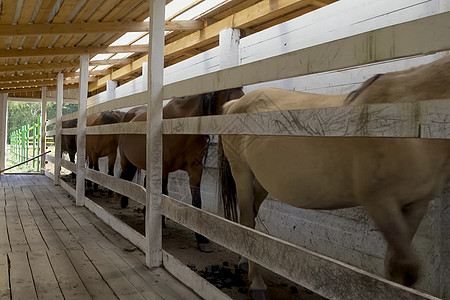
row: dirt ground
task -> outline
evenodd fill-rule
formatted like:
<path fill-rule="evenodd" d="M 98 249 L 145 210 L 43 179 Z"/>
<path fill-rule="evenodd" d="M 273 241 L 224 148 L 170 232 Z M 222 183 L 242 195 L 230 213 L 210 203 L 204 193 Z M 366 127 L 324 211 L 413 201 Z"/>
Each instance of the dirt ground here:
<path fill-rule="evenodd" d="M 194 233 L 186 228 L 166 218 L 166 224 L 167 228 L 164 233 L 163 240 L 163 248 L 197 273 L 228 295 L 233 299 L 250 299 L 249 286 L 246 272 L 237 267 L 240 256 L 212 242 L 213 252 L 209 253 L 200 252 L 197 248 Z M 87 189 L 86 196 L 101 206 L 122 221 L 142 234 L 144 234 L 144 224 L 143 206 L 135 201 L 130 200 L 127 208 L 123 209 L 120 206 L 120 196 L 115 194 L 111 197 L 108 196 L 106 189 L 100 187 L 100 191 L 94 193 Z M 268 270 L 263 271 L 264 280 L 268 287 L 268 299 L 275 300 L 291 300 L 295 299 L 314 300 L 325 299 L 310 291 Z M 75 188 L 75 180 L 68 175 L 62 177 L 66 182 Z"/>

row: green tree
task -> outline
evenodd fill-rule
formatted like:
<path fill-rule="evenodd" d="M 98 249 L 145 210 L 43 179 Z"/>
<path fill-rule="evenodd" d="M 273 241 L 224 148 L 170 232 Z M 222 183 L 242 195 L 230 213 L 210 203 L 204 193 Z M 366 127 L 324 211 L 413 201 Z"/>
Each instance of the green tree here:
<path fill-rule="evenodd" d="M 8 101 L 8 144 L 9 142 L 9 137 L 10 133 L 20 128 L 24 125 L 29 124 L 35 124 L 38 118 L 41 114 L 41 103 L 33 102 L 28 102 Z M 47 102 L 47 119 L 52 119 L 56 117 L 56 102 Z M 70 103 L 63 103 L 63 115 L 77 111 L 79 105 Z"/>

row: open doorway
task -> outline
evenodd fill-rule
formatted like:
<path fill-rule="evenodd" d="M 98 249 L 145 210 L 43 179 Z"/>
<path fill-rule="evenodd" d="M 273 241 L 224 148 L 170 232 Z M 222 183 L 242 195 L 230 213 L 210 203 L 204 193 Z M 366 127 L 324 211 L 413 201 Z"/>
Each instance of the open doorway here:
<path fill-rule="evenodd" d="M 41 121 L 41 102 L 14 101 L 10 100 L 8 104 L 7 133 L 6 142 L 6 168 L 15 167 L 5 172 L 16 173 L 40 172 L 40 161 L 43 157 L 38 157 L 41 152 L 41 126 L 45 126 L 45 122 Z M 46 110 L 48 119 L 53 119 L 56 115 L 56 102 L 47 102 Z M 63 103 L 63 115 L 77 111 L 78 105 L 70 103 Z M 53 137 L 46 137 L 46 150 L 51 150 L 54 154 L 54 141 Z M 52 128 L 47 127 L 47 131 L 52 130 Z"/>

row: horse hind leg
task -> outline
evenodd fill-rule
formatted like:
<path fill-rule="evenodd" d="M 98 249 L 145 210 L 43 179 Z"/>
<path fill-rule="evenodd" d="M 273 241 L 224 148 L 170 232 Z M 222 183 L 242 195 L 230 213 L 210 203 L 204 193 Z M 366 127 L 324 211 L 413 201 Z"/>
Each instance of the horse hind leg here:
<path fill-rule="evenodd" d="M 411 242 L 414 235 L 427 208 L 429 201 L 420 200 L 402 207 L 396 204 L 394 198 L 389 201 L 379 202 L 370 207 L 365 206 L 366 210 L 382 233 L 388 243 L 388 247 L 385 258 L 385 272 L 387 277 L 391 280 L 407 286 L 411 286 L 417 281 L 419 272 L 419 263 L 411 248 Z"/>
<path fill-rule="evenodd" d="M 114 176 L 114 170 L 117 154 L 117 152 L 113 152 L 115 153 L 109 155 L 108 158 L 108 175 L 115 177 Z M 113 191 L 108 189 L 108 195 L 110 198 L 113 194 Z"/>
<path fill-rule="evenodd" d="M 267 195 L 267 193 L 255 179 L 253 174 L 249 168 L 243 165 L 232 167 L 233 177 L 235 178 L 237 195 L 237 200 L 239 208 L 239 223 L 250 228 L 255 228 L 255 220 L 259 207 L 259 206 Z M 266 299 L 266 293 L 267 287 L 263 280 L 259 265 L 248 259 L 248 278 L 251 283 L 250 287 L 253 299 Z"/>
<path fill-rule="evenodd" d="M 126 161 L 126 163 L 122 164 L 122 172 L 120 178 L 123 179 L 130 181 L 132 181 L 136 173 L 137 169 L 138 168 L 131 163 L 132 162 Z M 128 205 L 128 197 L 126 196 L 122 196 L 121 201 L 121 206 L 122 208 L 126 208 Z"/>
<path fill-rule="evenodd" d="M 197 208 L 202 209 L 201 190 L 200 186 L 203 168 L 201 164 L 196 164 L 198 165 L 193 166 L 188 170 L 190 185 L 192 200 L 192 205 Z M 201 234 L 195 233 L 198 249 L 202 252 L 209 253 L 213 251 L 209 240 Z"/>
<path fill-rule="evenodd" d="M 95 171 L 99 171 L 99 168 L 98 157 L 95 157 L 93 160 L 93 168 Z M 95 181 L 93 184 L 93 190 L 96 192 L 98 192 L 99 188 L 98 190 L 98 185 Z"/>

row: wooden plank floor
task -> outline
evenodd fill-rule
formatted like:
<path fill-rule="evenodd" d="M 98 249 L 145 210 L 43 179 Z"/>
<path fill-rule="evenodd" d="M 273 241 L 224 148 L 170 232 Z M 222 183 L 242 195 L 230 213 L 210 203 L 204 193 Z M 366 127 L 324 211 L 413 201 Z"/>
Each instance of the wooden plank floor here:
<path fill-rule="evenodd" d="M 200 299 L 196 294 L 163 269 L 149 270 L 145 265 L 145 256 L 133 245 L 123 238 L 85 208 L 75 206 L 67 193 L 61 188 L 53 185 L 52 181 L 43 175 L 0 175 L 0 299 L 122 299 L 130 300 L 137 299 Z"/>

